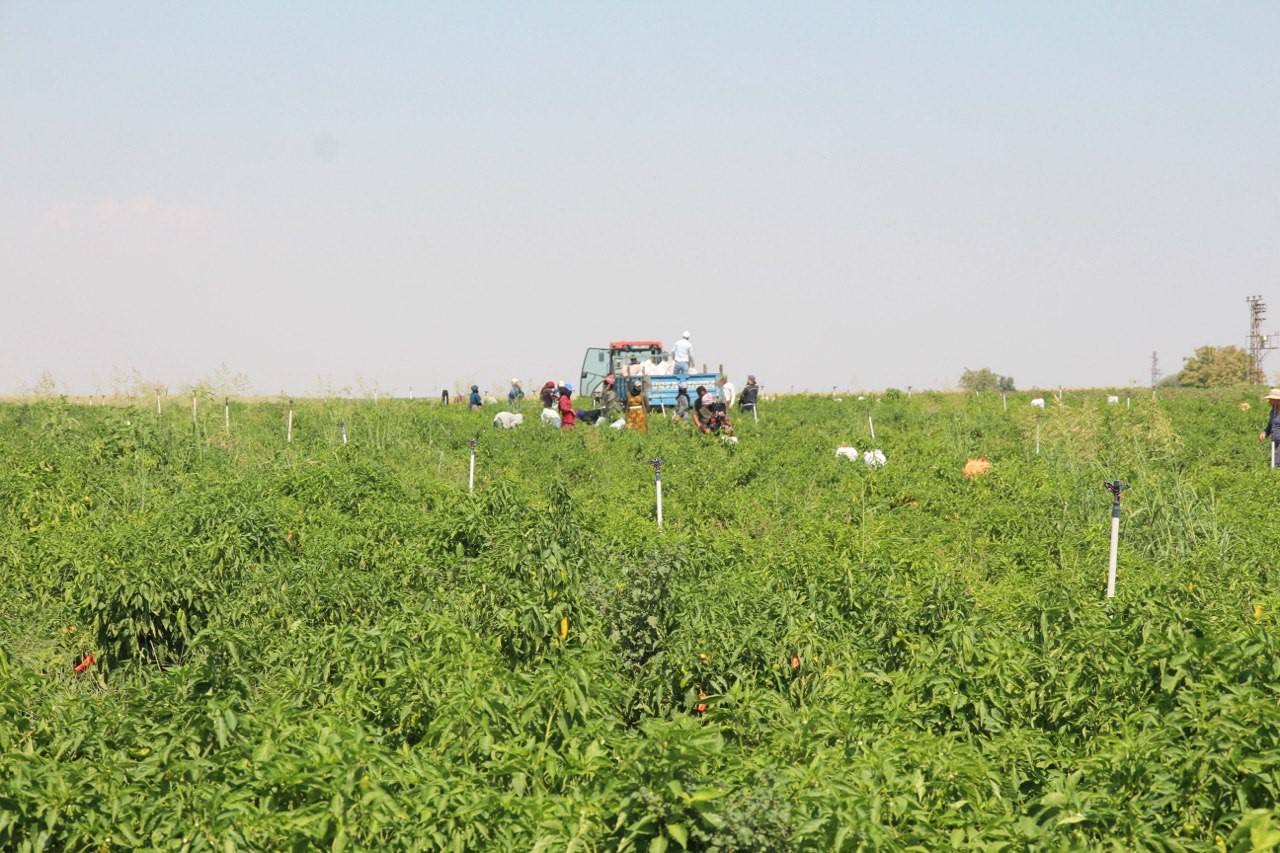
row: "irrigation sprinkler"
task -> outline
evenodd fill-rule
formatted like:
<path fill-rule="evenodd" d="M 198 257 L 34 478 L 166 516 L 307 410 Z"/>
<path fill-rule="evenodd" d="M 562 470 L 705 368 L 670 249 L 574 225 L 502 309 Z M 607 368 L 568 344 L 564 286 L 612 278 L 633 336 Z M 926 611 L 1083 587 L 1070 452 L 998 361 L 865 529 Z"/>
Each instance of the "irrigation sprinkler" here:
<path fill-rule="evenodd" d="M 192 403 L 193 425 L 197 425 L 197 396 L 193 393 L 192 399 Z"/>
<path fill-rule="evenodd" d="M 159 392 L 156 393 L 157 414 L 160 415 L 162 414 L 161 403 Z"/>
<path fill-rule="evenodd" d="M 648 463 L 654 467 L 655 473 L 656 499 L 656 515 L 658 531 L 662 531 L 663 518 L 662 503 L 662 466 L 665 461 L 662 457 L 658 457 Z"/>
<path fill-rule="evenodd" d="M 478 437 L 467 440 L 470 446 L 470 462 L 469 485 L 469 493 L 474 494 L 475 454 L 475 449 L 478 438 Z"/>
<path fill-rule="evenodd" d="M 1040 440 L 1041 432 L 1041 427 L 1040 416 L 1036 415 L 1036 446 L 1035 451 L 1036 455 L 1040 455 L 1040 450 L 1041 444 Z"/>
<path fill-rule="evenodd" d="M 873 441 L 875 440 L 875 435 L 874 426 L 871 414 L 868 412 L 868 421 L 870 432 L 870 436 Z"/>
<path fill-rule="evenodd" d="M 224 397 L 224 414 L 225 430 L 227 435 L 230 436 L 231 432 L 230 428 L 229 411 L 229 399 Z"/>
<path fill-rule="evenodd" d="M 289 405 L 287 427 L 287 443 L 291 443 L 292 437 L 293 422 L 294 416 L 292 399 L 289 399 Z"/>
<path fill-rule="evenodd" d="M 1002 397 L 1003 411 L 1007 413 L 1007 393 L 1002 392 Z"/>
<path fill-rule="evenodd" d="M 1105 488 L 1113 497 L 1111 512 L 1112 524 L 1111 529 L 1110 550 L 1106 598 L 1113 598 L 1115 594 L 1118 543 L 1121 507 L 1121 492 L 1130 487 L 1118 480 L 1104 483 Z"/>
<path fill-rule="evenodd" d="M 408 398 L 411 402 L 414 399 L 413 394 L 413 387 L 414 386 L 410 385 L 408 391 Z"/>
<path fill-rule="evenodd" d="M 342 441 L 345 446 L 348 443 L 347 436 L 345 421 L 340 421 L 339 424 Z"/>

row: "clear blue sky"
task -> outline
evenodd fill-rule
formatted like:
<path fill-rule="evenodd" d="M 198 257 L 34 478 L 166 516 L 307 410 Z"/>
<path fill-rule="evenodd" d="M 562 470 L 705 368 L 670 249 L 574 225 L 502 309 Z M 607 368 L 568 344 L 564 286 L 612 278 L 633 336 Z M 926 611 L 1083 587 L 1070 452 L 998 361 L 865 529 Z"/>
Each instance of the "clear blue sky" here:
<path fill-rule="evenodd" d="M 264 394 L 377 381 L 384 390 L 421 395 L 463 382 L 499 387 L 512 377 L 574 379 L 585 347 L 621 338 L 672 339 L 691 330 L 697 358 L 780 389 L 948 387 L 966 366 L 1011 374 L 1021 387 L 1147 382 L 1152 350 L 1170 373 L 1200 344 L 1244 344 L 1249 293 L 1269 296 L 1280 329 L 1280 2 L 1247 3 L 378 3 L 0 3 L 0 264 L 8 321 L 0 343 L 0 392 L 15 392 L 47 369 L 71 393 L 109 390 L 113 367 L 182 387 L 226 364 Z"/>

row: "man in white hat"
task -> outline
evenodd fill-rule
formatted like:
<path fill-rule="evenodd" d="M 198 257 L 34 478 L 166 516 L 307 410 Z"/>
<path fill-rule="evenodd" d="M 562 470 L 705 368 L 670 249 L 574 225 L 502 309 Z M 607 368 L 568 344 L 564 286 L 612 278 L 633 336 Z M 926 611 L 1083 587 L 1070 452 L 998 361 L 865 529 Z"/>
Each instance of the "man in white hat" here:
<path fill-rule="evenodd" d="M 1270 403 L 1270 409 L 1267 422 L 1264 431 L 1259 434 L 1259 441 L 1265 441 L 1269 436 L 1272 440 L 1271 457 L 1271 468 L 1280 467 L 1280 428 L 1280 388 L 1274 388 L 1262 399 Z"/>
<path fill-rule="evenodd" d="M 692 346 L 690 342 L 690 333 L 686 330 L 674 346 L 672 352 L 674 367 L 673 373 L 677 376 L 688 376 L 693 359 Z"/>
<path fill-rule="evenodd" d="M 511 388 L 508 393 L 509 407 L 512 412 L 519 412 L 525 394 L 518 378 L 511 379 Z"/>

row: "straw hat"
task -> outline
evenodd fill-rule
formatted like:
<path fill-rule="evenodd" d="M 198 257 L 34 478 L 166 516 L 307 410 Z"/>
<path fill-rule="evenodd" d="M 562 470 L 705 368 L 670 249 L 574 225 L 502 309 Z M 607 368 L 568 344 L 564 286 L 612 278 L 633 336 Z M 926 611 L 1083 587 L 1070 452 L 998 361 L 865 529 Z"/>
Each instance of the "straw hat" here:
<path fill-rule="evenodd" d="M 1269 401 L 1280 401 L 1280 388 L 1272 388 L 1269 394 L 1262 398 L 1263 399 Z"/>

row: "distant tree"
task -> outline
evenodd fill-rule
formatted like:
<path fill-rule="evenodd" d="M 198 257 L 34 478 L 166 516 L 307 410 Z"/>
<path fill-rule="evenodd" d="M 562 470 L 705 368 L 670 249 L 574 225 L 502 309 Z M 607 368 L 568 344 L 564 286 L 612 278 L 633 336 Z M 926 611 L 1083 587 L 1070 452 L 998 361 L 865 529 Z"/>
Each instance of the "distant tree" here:
<path fill-rule="evenodd" d="M 1177 375 L 1177 385 L 1184 387 L 1212 387 L 1251 384 L 1253 380 L 1252 362 L 1247 352 L 1238 346 L 1203 346 L 1197 348 L 1194 355 L 1184 359 L 1184 367 Z"/>
<path fill-rule="evenodd" d="M 966 391 L 977 391 L 981 392 L 996 391 L 1010 392 L 1016 390 L 1012 377 L 998 375 L 988 368 L 973 370 L 966 368 L 962 374 L 959 383 L 961 388 Z"/>

